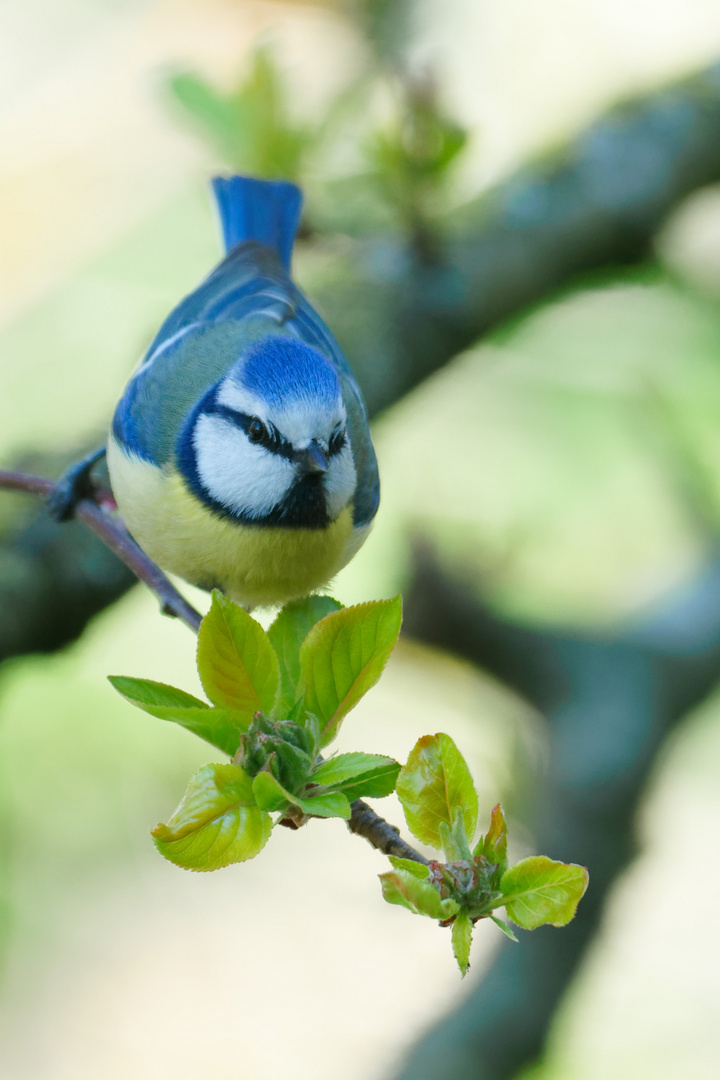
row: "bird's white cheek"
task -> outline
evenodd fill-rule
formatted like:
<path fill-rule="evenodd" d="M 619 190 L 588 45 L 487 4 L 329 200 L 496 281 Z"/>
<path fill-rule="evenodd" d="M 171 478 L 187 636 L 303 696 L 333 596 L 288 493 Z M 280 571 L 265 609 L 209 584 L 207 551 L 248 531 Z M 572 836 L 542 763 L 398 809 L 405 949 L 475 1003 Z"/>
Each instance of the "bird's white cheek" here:
<path fill-rule="evenodd" d="M 293 482 L 294 468 L 290 461 L 249 442 L 244 432 L 223 418 L 210 415 L 200 415 L 193 436 L 198 474 L 203 485 L 212 497 L 233 512 L 251 517 L 260 518 L 268 514 L 286 496 Z"/>
<path fill-rule="evenodd" d="M 341 452 L 330 459 L 329 465 L 324 484 L 326 493 L 328 515 L 331 520 L 335 520 L 354 495 L 357 477 L 349 445 L 346 445 Z"/>

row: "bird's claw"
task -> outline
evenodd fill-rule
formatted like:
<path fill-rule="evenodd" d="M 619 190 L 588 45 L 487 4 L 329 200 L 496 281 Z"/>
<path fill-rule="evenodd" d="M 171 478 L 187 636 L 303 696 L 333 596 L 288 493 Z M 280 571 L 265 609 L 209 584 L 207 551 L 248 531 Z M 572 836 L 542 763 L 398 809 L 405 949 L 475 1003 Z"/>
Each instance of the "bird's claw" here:
<path fill-rule="evenodd" d="M 105 446 L 90 454 L 73 465 L 66 471 L 57 483 L 54 489 L 47 498 L 47 505 L 50 515 L 59 522 L 65 521 L 73 517 L 78 503 L 84 498 L 93 496 L 93 487 L 91 475 L 93 467 L 105 453 Z"/>

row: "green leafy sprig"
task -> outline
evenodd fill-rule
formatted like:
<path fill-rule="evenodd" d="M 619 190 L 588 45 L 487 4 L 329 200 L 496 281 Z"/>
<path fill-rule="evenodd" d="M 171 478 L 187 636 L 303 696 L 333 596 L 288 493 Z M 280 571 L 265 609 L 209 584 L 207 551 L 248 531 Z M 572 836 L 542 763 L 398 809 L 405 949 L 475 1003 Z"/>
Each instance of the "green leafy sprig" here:
<path fill-rule="evenodd" d="M 257 856 L 277 823 L 297 829 L 313 818 L 337 817 L 349 821 L 360 808 L 384 827 L 383 839 L 372 841 L 389 856 L 393 870 L 380 876 L 385 900 L 452 927 L 452 947 L 463 976 L 467 971 L 474 923 L 488 917 L 514 940 L 513 930 L 494 913 L 503 906 L 509 919 L 527 930 L 549 922 L 559 927 L 571 920 L 588 883 L 585 868 L 536 856 L 508 865 L 506 822 L 499 804 L 492 812 L 489 830 L 471 847 L 478 820 L 478 796 L 465 761 L 450 736 L 442 734 L 420 738 L 403 768 L 390 757 L 358 752 L 321 756 L 336 736 L 346 715 L 378 680 L 399 636 L 402 614 L 400 597 L 344 608 L 330 597 L 314 596 L 285 606 L 267 632 L 246 612 L 217 591 L 198 632 L 197 667 L 208 702 L 172 686 L 143 679 L 111 677 L 112 684 L 128 701 L 154 716 L 181 725 L 229 756 L 231 762 L 206 764 L 191 778 L 184 796 L 171 818 L 151 831 L 158 852 L 178 866 L 197 871 L 213 870 Z M 396 789 L 410 830 L 420 842 L 443 851 L 445 861 L 426 860 L 358 799 L 387 796 Z"/>
<path fill-rule="evenodd" d="M 166 82 L 169 97 L 182 116 L 211 147 L 227 169 L 247 175 L 290 180 L 300 184 L 309 198 L 310 212 L 304 223 L 305 236 L 321 221 L 327 230 L 363 235 L 388 227 L 405 235 L 423 260 L 434 254 L 442 207 L 455 166 L 466 146 L 469 133 L 443 109 L 434 79 L 427 72 L 410 74 L 393 64 L 371 62 L 323 108 L 321 115 L 298 120 L 293 86 L 270 42 L 258 43 L 232 85 L 222 87 L 196 70 L 170 72 Z M 356 173 L 337 172 L 336 148 L 347 141 L 361 150 Z M 380 101 L 386 106 L 378 116 Z"/>
<path fill-rule="evenodd" d="M 367 140 L 366 153 L 371 173 L 363 179 L 373 184 L 383 201 L 388 205 L 411 236 L 430 230 L 453 167 L 466 146 L 468 133 L 445 113 L 438 99 L 437 87 L 428 73 L 412 77 L 407 74 L 392 81 L 397 107 L 391 122 L 373 131 Z"/>
<path fill-rule="evenodd" d="M 285 606 L 267 633 L 256 620 L 217 591 L 198 634 L 197 667 L 209 704 L 177 688 L 142 678 L 111 677 L 112 684 L 128 701 L 154 716 L 183 726 L 232 758 L 231 764 L 207 764 L 191 779 L 183 799 L 167 824 L 158 825 L 151 834 L 160 853 L 179 866 L 194 870 L 211 870 L 255 857 L 268 840 L 274 822 L 298 828 L 312 817 L 351 817 L 351 802 L 364 796 L 380 798 L 393 792 L 400 767 L 392 758 L 374 754 L 344 753 L 323 760 L 319 754 L 334 740 L 346 715 L 377 681 L 397 641 L 402 615 L 400 598 L 343 608 L 331 598 L 316 596 Z"/>
<path fill-rule="evenodd" d="M 425 864 L 390 856 L 394 870 L 380 876 L 384 899 L 452 927 L 452 947 L 463 977 L 467 973 L 474 924 L 485 917 L 491 919 L 510 939 L 517 940 L 511 928 L 493 913 L 504 906 L 508 919 L 528 931 L 545 924 L 564 926 L 572 919 L 589 881 L 585 867 L 554 861 L 544 856 L 528 857 L 510 867 L 507 855 L 507 825 L 500 804 L 492 810 L 489 830 L 471 847 L 478 820 L 478 798 L 467 764 L 450 736 L 441 733 L 420 738 L 399 775 L 396 788 L 409 829 L 420 842 L 443 851 L 446 861 L 433 860 Z"/>
<path fill-rule="evenodd" d="M 248 71 L 234 86 L 226 90 L 220 89 L 199 73 L 189 71 L 174 73 L 167 82 L 172 97 L 196 127 L 214 146 L 228 166 L 239 172 L 255 176 L 298 180 L 303 156 L 316 138 L 314 131 L 295 122 L 290 115 L 291 93 L 285 85 L 269 45 L 261 44 L 253 51 Z"/>

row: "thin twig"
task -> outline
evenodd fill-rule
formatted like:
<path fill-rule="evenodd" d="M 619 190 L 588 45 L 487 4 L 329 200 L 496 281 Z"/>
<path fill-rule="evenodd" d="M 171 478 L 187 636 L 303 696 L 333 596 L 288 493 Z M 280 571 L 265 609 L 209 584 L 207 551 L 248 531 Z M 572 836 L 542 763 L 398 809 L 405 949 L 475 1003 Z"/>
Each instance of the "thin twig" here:
<path fill-rule="evenodd" d="M 106 507 L 88 498 L 82 498 L 76 506 L 75 516 L 84 522 L 129 569 L 155 593 L 161 603 L 163 613 L 179 618 L 193 631 L 197 632 L 202 618 L 199 612 L 183 598 L 164 574 L 134 541 L 121 521 L 113 517 Z M 47 497 L 54 491 L 56 484 L 48 478 L 21 473 L 0 470 L 0 489 L 11 490 Z"/>
<path fill-rule="evenodd" d="M 185 600 L 159 568 L 142 550 L 131 537 L 121 520 L 113 516 L 108 508 L 112 505 L 106 492 L 96 492 L 97 502 L 89 498 L 80 499 L 75 509 L 75 516 L 82 520 L 129 569 L 154 592 L 161 602 L 163 613 L 177 617 L 197 634 L 201 620 L 201 614 Z M 356 800 L 352 805 L 352 815 L 347 825 L 350 831 L 368 840 L 370 844 L 383 853 L 426 863 L 425 858 L 402 839 L 397 828 L 383 819 L 361 800 Z M 46 498 L 55 490 L 56 483 L 48 478 L 17 472 L 0 470 L 0 489 L 37 495 Z"/>
<path fill-rule="evenodd" d="M 378 815 L 363 800 L 356 800 L 351 805 L 351 817 L 347 824 L 350 831 L 355 834 L 364 837 L 374 847 L 386 855 L 390 855 L 426 864 L 428 860 L 403 840 L 397 828 Z"/>
<path fill-rule="evenodd" d="M 14 471 L 0 471 L 0 489 L 11 490 L 47 497 L 55 488 L 55 482 L 45 477 L 40 477 Z"/>

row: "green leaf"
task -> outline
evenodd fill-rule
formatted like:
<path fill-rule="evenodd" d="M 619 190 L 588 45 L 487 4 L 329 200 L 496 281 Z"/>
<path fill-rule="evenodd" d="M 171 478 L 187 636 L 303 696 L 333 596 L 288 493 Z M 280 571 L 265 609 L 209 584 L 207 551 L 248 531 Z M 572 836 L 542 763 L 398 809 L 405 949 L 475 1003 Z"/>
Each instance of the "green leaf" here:
<path fill-rule="evenodd" d="M 300 677 L 300 648 L 308 633 L 316 623 L 330 613 L 341 609 L 341 605 L 331 597 L 315 595 L 287 604 L 281 611 L 268 630 L 268 636 L 279 661 L 280 681 L 280 692 L 273 714 L 282 719 L 291 709 L 300 695 L 299 687 Z"/>
<path fill-rule="evenodd" d="M 348 820 L 351 815 L 350 805 L 345 795 L 335 792 L 327 792 L 314 797 L 301 798 L 286 790 L 271 773 L 264 771 L 257 774 L 252 783 L 254 796 L 259 806 L 266 810 L 283 812 L 291 806 L 299 808 L 306 816 L 327 817 L 338 817 Z"/>
<path fill-rule="evenodd" d="M 131 703 L 155 715 L 154 709 L 167 710 L 172 709 L 176 710 L 190 707 L 209 710 L 210 706 L 205 702 L 182 690 L 163 683 L 145 679 L 119 676 L 108 676 L 109 680 L 115 689 Z"/>
<path fill-rule="evenodd" d="M 390 794 L 394 789 L 400 766 L 394 759 L 380 755 L 365 754 L 357 752 L 339 755 L 324 762 L 313 771 L 312 782 L 343 792 L 350 801 L 363 797 L 381 798 Z"/>
<path fill-rule="evenodd" d="M 452 942 L 453 952 L 463 977 L 465 976 L 469 967 L 469 958 L 472 939 L 473 924 L 468 912 L 461 908 L 452 924 Z"/>
<path fill-rule="evenodd" d="M 390 862 L 396 869 L 403 870 L 422 880 L 426 880 L 430 873 L 428 865 L 414 860 L 401 858 L 394 856 L 388 856 Z"/>
<path fill-rule="evenodd" d="M 488 916 L 503 933 L 514 942 L 518 944 L 518 939 L 512 929 L 502 920 L 493 915 Z"/>
<path fill-rule="evenodd" d="M 439 822 L 438 828 L 441 838 L 442 846 L 447 862 L 461 861 L 471 862 L 473 857 L 470 848 L 465 828 L 463 809 L 457 805 L 454 814 L 453 825 L 451 829 L 444 821 Z"/>
<path fill-rule="evenodd" d="M 213 704 L 236 710 L 251 717 L 258 710 L 268 713 L 272 710 L 279 686 L 279 670 L 277 658 L 264 629 L 246 612 L 215 589 L 210 610 L 202 621 L 198 635 L 197 666 L 204 689 Z"/>
<path fill-rule="evenodd" d="M 500 883 L 503 899 L 496 902 L 495 907 L 504 906 L 508 917 L 519 926 L 529 930 L 534 929 L 546 923 L 556 926 L 565 926 L 574 916 L 579 902 L 587 888 L 588 880 L 588 870 L 582 866 L 554 861 L 545 856 L 534 856 L 523 860 L 506 871 Z"/>
<path fill-rule="evenodd" d="M 389 872 L 379 875 L 384 898 L 388 903 L 403 906 L 414 913 L 440 920 L 448 919 L 459 910 L 458 904 L 450 898 L 442 900 L 437 889 L 430 883 L 419 878 L 412 872 L 402 869 L 398 869 L 393 872 Z"/>
<path fill-rule="evenodd" d="M 289 119 L 290 95 L 284 86 L 278 69 L 267 47 L 260 46 L 251 57 L 249 70 L 237 85 L 228 92 L 216 89 L 201 76 L 191 73 L 174 74 L 169 83 L 171 94 L 199 127 L 200 132 L 217 146 L 228 165 L 235 171 L 257 176 L 297 179 L 303 153 L 312 141 L 314 134 L 299 127 Z"/>
<path fill-rule="evenodd" d="M 498 803 L 492 810 L 490 826 L 486 835 L 479 840 L 473 853 L 476 856 L 484 855 L 488 862 L 498 866 L 498 872 L 501 877 L 508 867 L 507 850 L 507 824 L 501 807 Z"/>
<path fill-rule="evenodd" d="M 395 762 L 372 773 L 365 774 L 352 781 L 348 781 L 336 786 L 333 790 L 341 791 L 351 803 L 358 799 L 373 798 L 383 798 L 391 794 L 394 790 L 400 767 L 399 763 Z"/>
<path fill-rule="evenodd" d="M 260 46 L 253 54 L 249 76 L 233 95 L 238 133 L 242 134 L 240 166 L 254 175 L 291 179 L 297 179 L 302 155 L 311 138 L 310 134 L 290 121 L 288 116 L 289 94 L 283 84 L 278 68 L 267 46 Z"/>
<path fill-rule="evenodd" d="M 224 146 L 233 147 L 237 140 L 237 120 L 232 102 L 222 95 L 202 77 L 192 72 L 181 72 L 170 77 L 169 87 L 177 102 L 218 141 Z"/>
<path fill-rule="evenodd" d="M 353 780 L 366 773 L 390 764 L 396 764 L 391 758 L 380 755 L 368 754 L 360 752 L 351 752 L 333 756 L 319 764 L 313 771 L 313 782 L 328 786 L 335 786 L 347 780 Z"/>
<path fill-rule="evenodd" d="M 157 718 L 176 723 L 232 757 L 237 751 L 241 736 L 248 728 L 248 716 L 227 709 L 211 708 L 204 702 L 183 691 L 165 684 L 149 680 L 115 676 L 110 676 L 109 681 L 127 701 Z"/>
<path fill-rule="evenodd" d="M 252 858 L 259 853 L 269 837 L 273 823 L 268 814 L 258 808 L 252 795 L 252 781 L 242 769 L 234 765 L 210 764 L 200 769 L 192 779 L 180 804 L 166 825 L 160 824 L 151 832 L 156 846 L 163 856 L 180 867 L 198 871 L 212 870 Z"/>
<path fill-rule="evenodd" d="M 325 746 L 334 738 L 344 717 L 378 680 L 397 640 L 402 619 L 401 597 L 392 600 L 371 602 L 342 609 L 327 616 L 315 625 L 303 643 L 300 654 L 301 675 L 307 709 L 320 718 L 323 728 L 321 745 Z"/>
<path fill-rule="evenodd" d="M 452 830 L 456 810 L 461 809 L 466 835 L 473 837 L 477 821 L 478 807 L 477 794 L 465 761 L 453 741 L 448 735 L 440 733 L 433 736 L 425 736 L 418 740 L 398 778 L 396 792 L 402 804 L 408 826 L 419 841 L 441 849 L 443 840 L 439 826 L 442 821 Z"/>
<path fill-rule="evenodd" d="M 299 804 L 306 814 L 321 817 L 338 817 L 348 821 L 351 816 L 351 809 L 349 801 L 345 793 L 332 791 L 334 792 L 326 792 L 299 800 Z"/>
<path fill-rule="evenodd" d="M 312 741 L 315 749 L 315 756 L 319 753 L 322 734 L 322 724 L 319 718 L 311 713 L 306 713 L 302 719 L 297 721 L 302 724 Z"/>
<path fill-rule="evenodd" d="M 269 771 L 262 771 L 257 774 L 252 781 L 253 795 L 257 804 L 261 809 L 271 812 L 284 811 L 291 805 L 292 797 Z"/>

